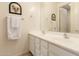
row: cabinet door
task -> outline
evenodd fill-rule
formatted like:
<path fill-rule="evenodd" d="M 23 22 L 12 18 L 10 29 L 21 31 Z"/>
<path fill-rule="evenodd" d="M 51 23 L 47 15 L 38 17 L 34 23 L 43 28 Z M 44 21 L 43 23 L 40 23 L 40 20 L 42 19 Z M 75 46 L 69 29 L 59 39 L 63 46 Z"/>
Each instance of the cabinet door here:
<path fill-rule="evenodd" d="M 41 50 L 37 49 L 35 51 L 35 56 L 40 56 L 40 51 Z"/>
<path fill-rule="evenodd" d="M 66 50 L 64 50 L 64 49 L 54 45 L 49 43 L 49 55 L 52 56 L 50 55 L 54 56 L 52 55 L 59 56 L 74 56 L 76 55 Z"/>
<path fill-rule="evenodd" d="M 35 55 L 38 56 L 40 55 L 40 40 L 42 39 L 36 38 L 35 39 Z"/>
<path fill-rule="evenodd" d="M 40 46 L 41 50 L 41 56 L 47 56 L 48 54 L 48 42 L 43 40 L 41 40 L 41 48 Z"/>
<path fill-rule="evenodd" d="M 55 49 L 53 45 L 49 43 L 48 54 L 50 56 L 56 56 L 55 52 L 54 54 Z"/>
<path fill-rule="evenodd" d="M 35 54 L 35 37 L 30 35 L 29 37 L 30 39 L 29 38 L 30 42 L 29 40 L 30 46 L 30 50 L 33 55 Z"/>

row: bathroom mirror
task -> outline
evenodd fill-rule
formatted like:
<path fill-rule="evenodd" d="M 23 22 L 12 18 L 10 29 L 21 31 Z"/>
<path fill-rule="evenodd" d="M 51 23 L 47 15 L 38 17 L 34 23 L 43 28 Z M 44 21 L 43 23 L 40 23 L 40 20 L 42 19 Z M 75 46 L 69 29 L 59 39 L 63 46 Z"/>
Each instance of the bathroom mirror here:
<path fill-rule="evenodd" d="M 72 2 L 74 3 L 71 2 L 65 2 L 67 3 L 63 2 L 50 2 L 52 3 L 48 2 L 50 3 L 43 3 L 41 7 L 40 6 L 41 10 L 40 12 L 41 12 L 40 18 L 41 16 L 41 22 L 40 20 L 41 24 L 41 30 L 46 31 L 58 32 L 71 33 L 79 33 L 79 2 L 77 3 Z"/>

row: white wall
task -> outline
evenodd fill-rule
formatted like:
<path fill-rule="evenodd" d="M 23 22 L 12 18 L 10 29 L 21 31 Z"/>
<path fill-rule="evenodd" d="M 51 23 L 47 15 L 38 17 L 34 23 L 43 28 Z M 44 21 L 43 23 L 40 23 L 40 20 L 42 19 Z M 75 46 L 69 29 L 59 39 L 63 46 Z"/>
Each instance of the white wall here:
<path fill-rule="evenodd" d="M 21 23 L 22 29 L 21 27 L 22 31 L 21 29 L 21 35 L 22 35 L 20 39 L 18 40 L 13 40 L 15 41 L 9 40 L 7 39 L 6 26 L 5 17 L 9 15 L 8 6 L 9 8 L 9 3 L 7 2 L 8 3 L 4 2 L 1 2 L 0 5 L 0 55 L 19 55 L 23 53 L 28 52 L 28 36 L 27 35 L 31 28 L 32 31 L 32 29 L 35 30 L 33 29 L 39 30 L 40 28 L 40 10 L 39 12 L 40 8 L 39 10 L 40 6 L 40 3 L 20 3 L 20 4 L 22 7 L 22 17 L 25 19 L 21 21 Z M 33 6 L 35 10 L 31 10 L 32 8 Z"/>

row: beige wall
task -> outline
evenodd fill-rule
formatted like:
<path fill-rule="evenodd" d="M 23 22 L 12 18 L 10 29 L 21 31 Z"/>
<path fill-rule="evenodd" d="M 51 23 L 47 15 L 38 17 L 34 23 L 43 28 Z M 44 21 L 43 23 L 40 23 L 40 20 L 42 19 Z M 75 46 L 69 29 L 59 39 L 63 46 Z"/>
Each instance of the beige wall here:
<path fill-rule="evenodd" d="M 48 31 L 54 31 L 54 29 L 56 26 L 56 22 L 51 20 L 51 14 L 55 13 L 56 15 L 56 3 L 48 2 L 44 2 L 46 3 L 41 3 L 41 15 L 40 13 L 41 17 L 41 30 Z M 56 30 L 56 29 L 55 28 L 55 30 Z"/>
<path fill-rule="evenodd" d="M 8 40 L 7 37 L 6 26 L 5 17 L 9 15 L 8 11 L 8 7 L 9 3 L 7 2 L 8 3 L 4 2 L 1 2 L 0 5 L 0 55 L 19 55 L 25 52 L 28 52 L 28 41 L 27 37 L 28 39 L 27 35 L 31 28 L 31 30 L 35 30 L 33 29 L 39 30 L 40 28 L 40 10 L 39 12 L 40 8 L 39 10 L 40 6 L 40 3 L 20 3 L 22 7 L 23 13 L 22 12 L 22 17 L 25 19 L 21 21 L 21 25 L 22 29 L 21 27 L 22 31 L 21 29 L 21 35 L 22 35 L 20 39 L 18 40 Z M 34 8 L 35 10 L 36 11 L 33 10 Z M 33 9 L 31 8 L 34 7 Z"/>

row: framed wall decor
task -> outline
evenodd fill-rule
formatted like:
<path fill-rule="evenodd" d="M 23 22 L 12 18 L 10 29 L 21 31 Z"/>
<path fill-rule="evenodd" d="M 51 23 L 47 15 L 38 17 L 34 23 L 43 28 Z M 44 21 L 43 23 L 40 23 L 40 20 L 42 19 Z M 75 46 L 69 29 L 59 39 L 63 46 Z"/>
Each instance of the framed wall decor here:
<path fill-rule="evenodd" d="M 9 5 L 9 13 L 13 14 L 22 15 L 22 8 L 20 4 L 16 2 L 11 2 Z"/>
<path fill-rule="evenodd" d="M 54 21 L 56 21 L 56 16 L 54 12 L 51 16 L 51 20 Z"/>

